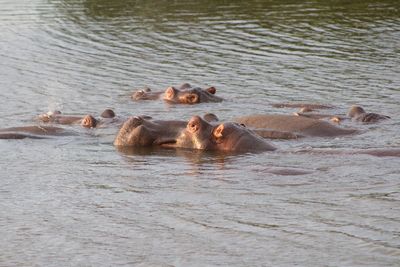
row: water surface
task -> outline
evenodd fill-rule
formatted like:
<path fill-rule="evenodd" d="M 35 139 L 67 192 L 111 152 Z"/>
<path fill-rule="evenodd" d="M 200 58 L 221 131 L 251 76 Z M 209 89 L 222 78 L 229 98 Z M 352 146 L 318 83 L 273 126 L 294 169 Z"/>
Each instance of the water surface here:
<path fill-rule="evenodd" d="M 68 114 L 99 114 L 104 108 L 112 108 L 122 116 L 145 114 L 162 119 L 188 119 L 192 116 L 214 111 L 222 120 L 253 113 L 288 113 L 296 110 L 272 108 L 271 103 L 291 101 L 315 102 L 335 105 L 334 113 L 345 114 L 350 105 L 359 104 L 372 111 L 390 115 L 393 119 L 374 125 L 350 125 L 365 131 L 360 135 L 330 139 L 306 139 L 295 141 L 273 141 L 280 151 L 257 154 L 220 154 L 180 150 L 159 150 L 119 151 L 111 145 L 117 129 L 82 130 L 76 127 L 66 127 L 79 135 L 48 140 L 0 140 L 0 150 L 3 155 L 0 165 L 0 202 L 1 266 L 267 266 L 398 266 L 400 257 L 399 158 L 379 158 L 366 155 L 345 155 L 297 154 L 292 151 L 311 147 L 334 149 L 399 147 L 400 87 L 400 4 L 396 1 L 156 1 L 2 0 L 0 7 L 0 124 L 4 127 L 34 124 L 35 115 L 57 108 Z M 158 102 L 131 102 L 130 95 L 135 89 L 147 86 L 159 90 L 184 82 L 200 86 L 215 86 L 225 102 L 190 106 L 173 106 Z M 280 169 L 303 170 L 305 175 L 278 175 Z"/>

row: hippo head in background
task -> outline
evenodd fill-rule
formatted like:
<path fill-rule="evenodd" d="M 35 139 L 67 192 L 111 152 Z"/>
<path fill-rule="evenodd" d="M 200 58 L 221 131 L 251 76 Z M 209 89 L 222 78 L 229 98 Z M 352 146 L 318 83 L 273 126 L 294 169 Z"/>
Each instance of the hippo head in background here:
<path fill-rule="evenodd" d="M 152 118 L 147 116 L 136 116 L 128 119 L 123 125 L 119 131 L 114 141 L 114 146 L 124 146 L 141 147 L 157 145 L 161 145 L 169 143 L 176 143 L 176 137 L 180 134 L 181 130 L 185 128 L 187 122 L 183 121 L 172 121 L 152 120 Z"/>
<path fill-rule="evenodd" d="M 363 108 L 359 106 L 354 105 L 349 109 L 348 116 L 353 119 L 352 120 L 361 122 L 365 122 L 370 123 L 377 122 L 381 120 L 389 119 L 390 117 L 388 116 L 375 113 L 367 113 Z"/>
<path fill-rule="evenodd" d="M 181 104 L 195 104 L 205 102 L 221 102 L 222 98 L 215 96 L 216 91 L 216 87 L 210 87 L 206 89 L 202 89 L 198 87 L 191 87 L 185 84 L 180 89 L 173 87 L 169 87 L 165 90 L 163 98 L 166 101 L 170 103 Z"/>
<path fill-rule="evenodd" d="M 205 102 L 221 102 L 223 99 L 215 95 L 216 91 L 216 87 L 210 87 L 206 89 L 202 89 L 199 87 L 192 87 L 189 83 L 185 83 L 177 87 L 169 87 L 164 91 L 157 91 L 153 92 L 151 89 L 146 87 L 145 89 L 134 92 L 131 96 L 132 99 L 136 101 L 141 100 L 150 100 L 163 99 L 169 103 L 178 104 L 195 104 Z"/>
<path fill-rule="evenodd" d="M 174 145 L 176 147 L 217 151 L 230 151 L 234 152 L 253 151 L 269 151 L 277 149 L 262 138 L 244 126 L 233 122 L 229 122 L 218 124 L 212 124 L 198 116 L 194 116 L 189 121 L 186 127 L 176 141 Z"/>

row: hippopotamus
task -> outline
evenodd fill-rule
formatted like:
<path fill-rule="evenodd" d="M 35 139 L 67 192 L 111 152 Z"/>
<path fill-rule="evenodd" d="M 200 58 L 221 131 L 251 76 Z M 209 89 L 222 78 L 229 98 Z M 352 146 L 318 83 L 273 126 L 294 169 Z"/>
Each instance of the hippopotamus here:
<path fill-rule="evenodd" d="M 381 120 L 389 119 L 390 117 L 385 115 L 381 115 L 376 113 L 367 113 L 362 107 L 358 106 L 352 106 L 349 110 L 347 115 L 349 117 L 337 115 L 324 114 L 312 113 L 308 113 L 313 110 L 311 110 L 306 108 L 299 109 L 301 110 L 298 112 L 293 113 L 294 115 L 317 119 L 328 119 L 332 122 L 339 123 L 344 120 L 351 119 L 354 121 L 373 123 L 371 122 L 377 122 Z"/>
<path fill-rule="evenodd" d="M 276 133 L 282 132 L 284 134 L 290 133 L 294 134 L 298 137 L 308 136 L 325 137 L 331 137 L 343 135 L 353 134 L 358 132 L 358 130 L 338 127 L 328 122 L 317 119 L 309 118 L 301 116 L 274 114 L 265 114 L 261 115 L 252 115 L 235 118 L 234 121 L 257 131 L 261 135 L 268 138 L 268 135 L 264 136 L 262 131 L 276 131 Z"/>
<path fill-rule="evenodd" d="M 134 146 L 139 147 L 159 145 L 163 145 L 169 143 L 175 143 L 176 139 L 180 132 L 186 125 L 186 121 L 172 120 L 154 120 L 150 117 L 142 116 L 136 116 L 130 118 L 123 124 L 118 133 L 114 141 L 114 146 Z"/>
<path fill-rule="evenodd" d="M 366 122 L 370 123 L 373 122 L 377 122 L 377 121 L 389 119 L 390 117 L 385 115 L 381 115 L 376 113 L 367 113 L 362 107 L 353 105 L 349 110 L 348 115 L 353 121 Z"/>
<path fill-rule="evenodd" d="M 94 118 L 91 114 L 85 115 L 62 115 L 60 111 L 49 112 L 38 116 L 38 119 L 43 122 L 48 123 L 60 124 L 64 125 L 79 124 L 83 127 L 88 128 L 94 128 L 117 121 L 115 118 L 115 114 L 113 110 L 109 109 L 105 109 L 101 114 L 101 118 L 99 119 Z"/>
<path fill-rule="evenodd" d="M 227 122 L 219 124 L 211 123 L 198 116 L 195 116 L 190 119 L 185 128 L 178 137 L 174 146 L 179 147 L 195 149 L 219 151 L 230 151 L 234 152 L 245 151 L 272 151 L 277 149 L 275 147 L 264 139 L 249 129 L 242 125 L 234 122 Z"/>
<path fill-rule="evenodd" d="M 175 87 L 168 87 L 165 91 L 161 92 L 154 92 L 149 88 L 145 88 L 144 90 L 140 90 L 132 94 L 132 100 L 149 100 L 162 99 L 169 103 L 178 104 L 194 104 L 206 102 L 221 102 L 222 98 L 215 96 L 216 91 L 216 87 L 211 87 L 204 89 L 199 88 L 201 87 L 192 87 L 190 84 L 186 83 L 177 88 Z"/>
<path fill-rule="evenodd" d="M 63 136 L 74 135 L 74 133 L 59 127 L 47 126 L 24 126 L 20 127 L 13 127 L 0 129 L 0 139 L 20 139 L 29 138 L 40 139 L 45 138 L 51 136 Z"/>
<path fill-rule="evenodd" d="M 221 151 L 258 151 L 275 150 L 276 148 L 264 139 L 245 127 L 239 124 L 231 122 L 218 124 L 210 122 L 198 116 L 194 116 L 188 122 L 184 121 L 153 120 L 141 117 L 132 117 L 125 122 L 121 128 L 114 142 L 114 146 L 158 146 L 174 148 L 182 148 Z"/>

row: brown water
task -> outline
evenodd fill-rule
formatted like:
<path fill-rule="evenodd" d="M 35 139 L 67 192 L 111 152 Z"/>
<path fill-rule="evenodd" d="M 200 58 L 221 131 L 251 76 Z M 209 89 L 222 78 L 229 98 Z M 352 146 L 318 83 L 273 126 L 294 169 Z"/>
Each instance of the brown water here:
<path fill-rule="evenodd" d="M 257 154 L 229 155 L 180 150 L 147 150 L 132 152 L 119 152 L 111 145 L 117 129 L 82 130 L 71 126 L 80 135 L 46 140 L 0 140 L 1 159 L 0 168 L 0 266 L 340 266 L 400 266 L 400 175 L 398 158 L 380 158 L 364 155 L 345 155 L 297 154 L 292 151 L 309 147 L 334 149 L 399 147 L 400 117 L 400 3 L 396 1 L 185 1 L 86 1 L 2 0 L 0 6 L 0 122 L 3 127 L 33 124 L 34 115 L 56 108 L 71 114 L 97 114 L 109 106 L 123 116 L 145 114 L 162 119 L 185 119 L 212 111 L 225 120 L 243 114 L 296 111 L 274 109 L 270 104 L 275 102 L 302 101 L 332 104 L 338 107 L 331 112 L 344 114 L 351 104 L 360 104 L 368 110 L 390 115 L 393 119 L 374 125 L 352 125 L 366 131 L 359 135 L 329 139 L 321 138 L 273 142 L 281 151 Z M 173 107 L 160 102 L 133 103 L 129 97 L 131 92 L 144 86 L 161 89 L 184 82 L 202 86 L 214 85 L 226 102 Z M 305 175 L 277 175 L 275 170 L 288 169 L 304 171 Z"/>

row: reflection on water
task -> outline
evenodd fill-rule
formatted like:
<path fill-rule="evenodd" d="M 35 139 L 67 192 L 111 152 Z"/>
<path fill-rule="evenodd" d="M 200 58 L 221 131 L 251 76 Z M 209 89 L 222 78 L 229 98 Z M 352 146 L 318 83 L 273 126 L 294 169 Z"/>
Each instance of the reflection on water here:
<path fill-rule="evenodd" d="M 374 125 L 364 125 L 347 122 L 342 125 L 360 129 L 362 134 L 331 139 L 318 138 L 271 142 L 280 149 L 276 152 L 239 154 L 213 153 L 188 150 L 156 149 L 119 149 L 111 146 L 118 128 L 78 130 L 79 135 L 48 140 L 0 140 L 0 149 L 3 153 L 0 169 L 0 224 L 1 244 L 0 266 L 32 265 L 173 266 L 294 266 L 397 266 L 400 253 L 399 231 L 400 227 L 398 158 L 363 155 L 331 155 L 316 153 L 292 153 L 310 148 L 337 149 L 399 147 L 400 115 L 399 1 L 337 1 L 202 1 L 6 0 L 0 4 L 0 103 L 2 128 L 33 124 L 34 116 L 57 108 L 67 114 L 97 114 L 106 108 L 113 108 L 119 116 L 148 115 L 158 119 L 185 119 L 211 112 L 223 119 L 254 113 L 290 113 L 298 110 L 273 108 L 270 103 L 292 101 L 314 102 L 335 105 L 331 113 L 345 114 L 351 104 L 360 104 L 370 111 L 390 115 L 393 119 Z M 135 89 L 148 86 L 156 90 L 184 82 L 200 86 L 215 86 L 225 102 L 185 106 L 168 105 L 160 101 L 131 102 L 130 95 Z"/>

